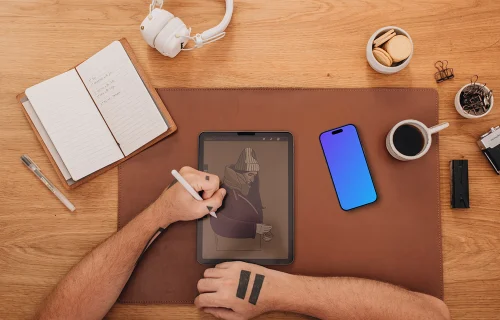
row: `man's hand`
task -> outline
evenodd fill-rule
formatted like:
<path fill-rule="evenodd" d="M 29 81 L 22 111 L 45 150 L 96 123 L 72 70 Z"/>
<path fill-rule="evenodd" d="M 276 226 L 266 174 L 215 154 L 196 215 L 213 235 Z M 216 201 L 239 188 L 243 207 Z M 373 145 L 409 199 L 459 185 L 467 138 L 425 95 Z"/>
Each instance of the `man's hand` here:
<path fill-rule="evenodd" d="M 166 227 L 170 224 L 180 220 L 191 220 L 200 218 L 212 211 L 216 211 L 221 205 L 226 192 L 224 189 L 219 189 L 219 180 L 217 176 L 204 173 L 188 167 L 183 167 L 179 172 L 193 188 L 199 192 L 203 191 L 202 197 L 204 201 L 197 201 L 178 183 L 166 190 L 162 194 L 153 204 L 138 215 L 118 232 L 96 248 L 71 270 L 52 292 L 40 310 L 37 319 L 102 319 L 115 302 L 133 270 L 144 248 L 151 240 L 152 235 L 157 234 L 158 227 Z"/>
<path fill-rule="evenodd" d="M 181 184 L 175 183 L 169 188 L 165 189 L 161 196 L 156 200 L 152 207 L 160 219 L 161 225 L 166 226 L 177 221 L 185 221 L 198 219 L 206 215 L 210 212 L 215 212 L 222 204 L 226 191 L 225 189 L 219 189 L 220 183 L 218 176 L 199 171 L 189 167 L 183 167 L 179 172 L 186 181 L 198 192 L 203 191 L 202 195 L 203 201 L 197 201 L 187 192 Z"/>
<path fill-rule="evenodd" d="M 232 320 L 249 319 L 269 311 L 275 310 L 276 306 L 274 297 L 279 297 L 280 294 L 286 294 L 287 279 L 290 275 L 280 272 L 255 265 L 241 262 L 227 262 L 218 265 L 214 268 L 207 269 L 204 274 L 204 278 L 199 281 L 197 286 L 200 294 L 195 301 L 195 305 L 203 311 L 222 319 Z M 257 299 L 251 298 L 256 275 L 262 275 L 258 278 L 263 279 L 260 291 Z M 240 286 L 240 278 L 243 270 L 246 274 L 250 273 L 248 284 L 246 291 L 238 288 Z M 238 291 L 245 292 L 238 295 L 241 297 L 236 296 Z"/>
<path fill-rule="evenodd" d="M 240 262 L 225 262 L 205 271 L 203 279 L 199 280 L 198 287 L 200 294 L 195 301 L 195 305 L 203 311 L 225 320 L 246 320 L 271 311 L 282 311 L 299 313 L 322 319 L 381 319 L 388 320 L 395 319 L 420 320 L 425 319 L 434 320 L 449 320 L 450 316 L 446 305 L 439 299 L 420 293 L 412 292 L 389 284 L 365 279 L 341 277 L 320 278 L 292 275 L 251 264 Z M 256 278 L 261 280 L 261 292 L 256 296 L 254 283 Z M 248 283 L 247 290 L 242 289 Z"/>
<path fill-rule="evenodd" d="M 258 234 L 262 234 L 270 232 L 272 228 L 272 226 L 264 224 L 257 224 L 256 227 L 256 233 Z"/>

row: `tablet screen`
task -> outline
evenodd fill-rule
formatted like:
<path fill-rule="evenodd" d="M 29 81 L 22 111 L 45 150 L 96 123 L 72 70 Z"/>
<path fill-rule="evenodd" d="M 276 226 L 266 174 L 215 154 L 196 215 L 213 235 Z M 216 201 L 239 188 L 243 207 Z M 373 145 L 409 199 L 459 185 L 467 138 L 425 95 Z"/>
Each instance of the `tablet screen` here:
<path fill-rule="evenodd" d="M 217 212 L 217 218 L 208 216 L 198 222 L 198 260 L 203 263 L 211 263 L 232 260 L 243 260 L 263 264 L 279 264 L 290 263 L 293 252 L 293 143 L 290 133 L 257 133 L 253 134 L 221 133 L 205 133 L 200 136 L 200 161 L 199 166 L 203 171 L 218 175 L 227 193 L 222 206 Z"/>

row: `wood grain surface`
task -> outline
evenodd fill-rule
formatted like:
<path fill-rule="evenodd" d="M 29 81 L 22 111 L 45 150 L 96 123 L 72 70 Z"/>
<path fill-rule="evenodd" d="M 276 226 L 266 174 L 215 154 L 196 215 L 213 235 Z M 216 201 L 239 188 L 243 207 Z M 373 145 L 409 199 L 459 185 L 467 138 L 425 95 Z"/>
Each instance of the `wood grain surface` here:
<path fill-rule="evenodd" d="M 453 108 L 454 94 L 475 74 L 493 90 L 500 90 L 500 0 L 426 0 L 404 1 L 370 0 L 292 0 L 286 1 L 236 0 L 233 19 L 223 40 L 192 52 L 184 52 L 174 59 L 166 58 L 147 46 L 140 37 L 139 24 L 147 13 L 149 0 L 0 0 L 0 319 L 24 319 L 32 317 L 40 303 L 63 275 L 89 251 L 116 230 L 117 206 L 117 168 L 66 194 L 77 207 L 73 215 L 19 162 L 20 154 L 27 153 L 59 188 L 63 188 L 14 97 L 30 86 L 63 72 L 115 40 L 126 37 L 155 87 L 436 87 L 440 96 L 440 120 L 450 122 L 450 128 L 441 133 L 440 150 L 445 298 L 454 319 L 500 319 L 500 177 L 495 174 L 476 146 L 477 138 L 491 127 L 500 125 L 500 107 L 495 107 L 485 119 L 469 120 L 461 118 Z M 365 60 L 365 43 L 375 30 L 386 25 L 396 25 L 406 30 L 413 37 L 415 52 L 409 67 L 397 74 L 389 76 L 374 73 Z M 168 0 L 165 7 L 184 20 L 197 33 L 216 25 L 225 13 L 222 0 Z M 191 306 L 152 306 L 116 305 L 108 315 L 108 319 L 210 319 Z M 449 160 L 462 158 L 470 160 L 470 210 L 450 210 Z M 434 81 L 434 62 L 446 58 L 455 71 L 456 78 L 438 85 Z M 297 315 L 274 313 L 261 318 L 298 319 Z M 342 113 L 342 107 L 332 102 L 332 107 Z"/>

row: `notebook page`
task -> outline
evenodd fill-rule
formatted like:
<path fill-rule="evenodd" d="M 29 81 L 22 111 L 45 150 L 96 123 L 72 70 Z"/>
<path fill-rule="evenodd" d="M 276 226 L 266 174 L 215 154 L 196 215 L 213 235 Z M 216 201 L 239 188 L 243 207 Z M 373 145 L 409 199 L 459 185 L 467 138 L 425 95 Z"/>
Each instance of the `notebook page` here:
<path fill-rule="evenodd" d="M 29 88 L 25 92 L 48 135 L 53 143 L 72 177 L 76 181 L 122 158 L 123 155 L 78 75 L 75 68 L 60 75 Z"/>
<path fill-rule="evenodd" d="M 168 126 L 165 121 L 122 45 L 119 41 L 115 41 L 78 66 L 77 70 L 124 154 L 128 155 L 168 130 Z"/>
<path fill-rule="evenodd" d="M 52 157 L 56 163 L 66 181 L 72 178 L 62 159 L 56 149 L 37 115 L 33 108 L 33 107 L 30 101 L 26 99 L 25 101 L 22 101 L 22 104 L 29 116 L 33 124 L 44 142 Z"/>

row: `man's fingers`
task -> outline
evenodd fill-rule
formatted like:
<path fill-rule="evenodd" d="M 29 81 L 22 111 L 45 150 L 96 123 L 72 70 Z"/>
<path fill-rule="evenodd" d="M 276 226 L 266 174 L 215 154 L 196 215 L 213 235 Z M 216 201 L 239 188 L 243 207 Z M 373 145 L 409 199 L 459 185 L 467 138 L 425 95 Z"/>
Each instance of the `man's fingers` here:
<path fill-rule="evenodd" d="M 205 270 L 204 275 L 205 278 L 222 278 L 224 273 L 221 269 L 215 268 L 210 268 Z"/>
<path fill-rule="evenodd" d="M 225 262 L 218 264 L 214 267 L 217 268 L 222 269 L 226 269 L 230 268 L 231 265 L 235 263 L 236 262 Z"/>
<path fill-rule="evenodd" d="M 211 198 L 216 191 L 219 190 L 220 186 L 220 180 L 218 176 L 216 175 L 209 174 L 204 172 L 199 172 L 201 180 L 201 190 L 196 190 L 199 191 L 203 190 L 202 197 L 204 200 Z"/>
<path fill-rule="evenodd" d="M 193 168 L 188 166 L 186 166 L 182 167 L 179 171 L 179 172 L 182 176 L 183 175 L 196 171 L 197 171 L 197 170 Z"/>
<path fill-rule="evenodd" d="M 220 181 L 219 176 L 196 170 L 192 168 L 188 167 L 183 167 L 180 172 L 179 172 L 188 183 L 198 192 L 203 191 L 202 198 L 204 199 L 208 199 L 219 189 L 220 185 Z"/>
<path fill-rule="evenodd" d="M 203 190 L 202 197 L 205 200 L 211 198 L 213 195 L 220 187 L 221 186 L 220 179 L 217 175 L 209 174 L 204 172 L 200 172 L 201 176 L 203 180 L 202 189 Z"/>
<path fill-rule="evenodd" d="M 226 190 L 224 189 L 220 189 L 215 192 L 211 198 L 200 203 L 205 209 L 207 211 L 204 213 L 208 214 L 210 212 L 216 212 L 221 206 L 224 198 L 226 194 Z"/>
<path fill-rule="evenodd" d="M 229 320 L 240 320 L 245 319 L 233 311 L 229 309 L 223 308 L 204 308 L 202 311 L 206 313 L 210 314 L 220 319 Z"/>
<path fill-rule="evenodd" d="M 221 297 L 221 295 L 220 294 L 211 292 L 212 293 L 205 293 L 201 294 L 195 299 L 194 303 L 197 308 L 202 308 L 213 307 L 217 308 L 221 307 L 225 308 L 228 307 Z"/>
<path fill-rule="evenodd" d="M 220 282 L 219 280 L 211 278 L 203 278 L 198 281 L 197 286 L 199 293 L 215 292 L 218 290 Z"/>
<path fill-rule="evenodd" d="M 196 170 L 190 167 L 186 167 L 181 168 L 179 172 L 184 179 L 198 192 L 203 191 L 202 196 L 203 199 L 208 199 L 219 189 L 220 185 L 220 181 L 219 176 L 208 173 Z"/>

